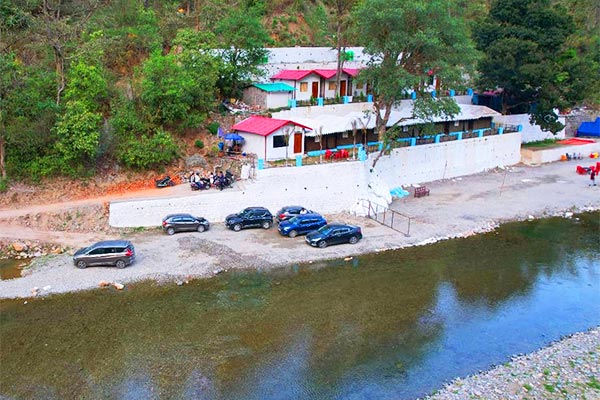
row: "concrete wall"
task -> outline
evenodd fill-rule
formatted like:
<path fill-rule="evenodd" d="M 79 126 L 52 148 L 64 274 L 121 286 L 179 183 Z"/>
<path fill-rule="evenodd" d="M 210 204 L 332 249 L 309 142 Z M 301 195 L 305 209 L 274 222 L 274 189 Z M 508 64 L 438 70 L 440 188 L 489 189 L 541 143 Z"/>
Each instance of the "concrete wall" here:
<path fill-rule="evenodd" d="M 432 144 L 398 148 L 393 150 L 391 156 L 384 156 L 378 161 L 374 173 L 392 188 L 411 184 L 420 183 L 478 173 L 493 167 L 517 164 L 520 160 L 520 150 L 521 138 L 520 133 L 509 133 L 511 134 L 498 135 Z M 369 154 L 369 166 L 376 155 L 377 154 Z"/>
<path fill-rule="evenodd" d="M 589 155 L 594 152 L 600 152 L 600 142 L 581 145 L 568 145 L 546 149 L 527 149 L 525 148 L 521 150 L 522 162 L 529 165 L 536 165 L 560 160 L 562 155 L 576 153 L 580 153 L 585 158 L 577 163 L 581 165 L 593 165 L 597 160 L 589 158 Z"/>
<path fill-rule="evenodd" d="M 519 162 L 521 137 L 518 133 L 394 149 L 391 155 L 383 156 L 378 162 L 373 174 L 369 172 L 375 154 L 371 154 L 366 162 L 348 161 L 298 167 L 274 168 L 256 171 L 256 179 L 252 181 L 242 181 L 238 183 L 239 188 L 214 191 L 191 192 L 184 197 L 111 202 L 109 222 L 112 227 L 159 226 L 164 215 L 177 212 L 187 212 L 202 216 L 214 223 L 221 223 L 228 214 L 236 212 L 248 206 L 265 206 L 274 213 L 284 205 L 299 204 L 323 213 L 333 213 L 351 210 L 359 199 L 372 199 L 374 187 L 380 188 L 379 193 L 403 185 L 425 182 L 475 173 L 501 165 L 511 165 Z"/>
<path fill-rule="evenodd" d="M 288 102 L 292 97 L 292 92 L 269 92 L 266 97 L 266 107 L 270 109 L 285 107 L 288 107 Z"/>
<path fill-rule="evenodd" d="M 522 142 L 525 143 L 540 141 L 547 139 L 565 139 L 565 130 L 563 130 L 554 135 L 550 132 L 543 132 L 539 126 L 533 125 L 529 122 L 529 114 L 517 114 L 515 115 L 503 115 L 494 117 L 493 121 L 499 126 L 503 124 L 514 125 L 523 125 L 522 138 Z M 559 121 L 565 125 L 565 117 L 559 117 Z"/>
<path fill-rule="evenodd" d="M 241 189 L 227 189 L 223 191 L 212 191 L 190 192 L 190 196 L 166 199 L 154 199 L 114 202 L 110 203 L 109 223 L 113 227 L 159 226 L 163 217 L 169 213 L 186 212 L 205 217 L 213 223 L 221 223 L 227 215 L 239 211 L 248 206 L 265 206 L 273 213 L 277 212 L 282 206 L 299 204 L 323 213 L 332 213 L 350 209 L 358 198 L 367 198 L 367 173 L 361 161 L 305 166 L 298 168 L 274 168 L 256 171 L 257 180 L 240 182 Z"/>

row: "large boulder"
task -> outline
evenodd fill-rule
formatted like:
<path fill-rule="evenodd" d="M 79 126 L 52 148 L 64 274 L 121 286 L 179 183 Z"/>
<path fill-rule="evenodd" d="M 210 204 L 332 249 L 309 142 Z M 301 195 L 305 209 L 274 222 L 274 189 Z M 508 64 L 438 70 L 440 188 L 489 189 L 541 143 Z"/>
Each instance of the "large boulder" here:
<path fill-rule="evenodd" d="M 19 252 L 19 253 L 24 252 L 28 250 L 28 246 L 24 243 L 20 242 L 14 242 L 12 245 L 14 251 Z"/>
<path fill-rule="evenodd" d="M 205 158 L 199 154 L 195 154 L 185 158 L 185 161 L 186 169 L 188 169 L 196 167 L 207 168 L 208 164 Z"/>

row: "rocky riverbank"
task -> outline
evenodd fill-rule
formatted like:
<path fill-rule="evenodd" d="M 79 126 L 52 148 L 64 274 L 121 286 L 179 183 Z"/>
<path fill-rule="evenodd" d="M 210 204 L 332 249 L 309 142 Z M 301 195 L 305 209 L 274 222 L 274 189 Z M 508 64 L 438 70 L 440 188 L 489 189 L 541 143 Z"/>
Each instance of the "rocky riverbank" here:
<path fill-rule="evenodd" d="M 467 399 L 496 400 L 549 399 L 600 399 L 600 327 L 587 332 L 575 334 L 538 351 L 530 354 L 513 357 L 510 362 L 474 376 L 454 380 L 437 393 L 425 398 L 429 400 L 463 400 Z"/>

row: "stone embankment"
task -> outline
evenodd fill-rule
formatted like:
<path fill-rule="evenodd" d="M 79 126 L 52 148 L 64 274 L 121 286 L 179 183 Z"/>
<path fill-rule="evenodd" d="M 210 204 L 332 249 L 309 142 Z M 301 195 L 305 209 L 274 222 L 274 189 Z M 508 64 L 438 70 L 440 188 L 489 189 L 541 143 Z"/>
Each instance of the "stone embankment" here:
<path fill-rule="evenodd" d="M 578 333 L 531 354 L 513 357 L 510 362 L 474 376 L 454 380 L 437 393 L 425 398 L 429 400 L 463 400 L 467 399 L 496 400 L 549 399 L 600 399 L 600 327 L 587 332 Z"/>

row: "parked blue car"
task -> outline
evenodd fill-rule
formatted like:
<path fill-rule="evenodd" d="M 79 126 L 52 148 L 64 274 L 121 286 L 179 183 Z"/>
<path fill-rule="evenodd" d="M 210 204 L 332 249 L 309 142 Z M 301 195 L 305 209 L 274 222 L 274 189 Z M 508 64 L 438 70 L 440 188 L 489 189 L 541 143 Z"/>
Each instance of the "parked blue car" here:
<path fill-rule="evenodd" d="M 318 229 L 327 224 L 326 219 L 319 214 L 315 213 L 309 213 L 307 214 L 300 214 L 287 220 L 281 221 L 278 228 L 281 235 L 288 236 L 293 238 L 300 234 L 305 234 Z"/>
<path fill-rule="evenodd" d="M 311 232 L 306 236 L 306 242 L 312 246 L 323 248 L 333 244 L 348 243 L 353 244 L 357 243 L 362 237 L 361 228 L 353 225 L 335 224 L 329 224 L 320 228 L 319 230 Z"/>

